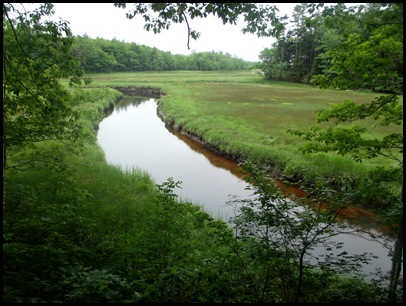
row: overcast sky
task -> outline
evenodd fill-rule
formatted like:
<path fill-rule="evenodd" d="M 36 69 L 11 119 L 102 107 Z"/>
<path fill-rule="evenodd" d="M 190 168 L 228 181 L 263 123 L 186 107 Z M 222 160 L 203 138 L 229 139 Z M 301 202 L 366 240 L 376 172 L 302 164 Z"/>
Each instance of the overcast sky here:
<path fill-rule="evenodd" d="M 259 38 L 253 34 L 244 34 L 240 31 L 244 24 L 230 25 L 223 25 L 221 20 L 212 16 L 203 19 L 197 18 L 188 21 L 191 28 L 201 32 L 201 36 L 196 40 L 190 39 L 190 51 L 187 47 L 187 28 L 185 23 L 179 24 L 172 24 L 169 30 L 164 30 L 159 34 L 144 30 L 144 22 L 140 15 L 129 21 L 124 14 L 133 6 L 128 3 L 126 9 L 118 8 L 112 3 L 54 3 L 55 14 L 53 19 L 62 18 L 70 23 L 70 27 L 74 35 L 82 35 L 86 33 L 89 37 L 94 38 L 116 39 L 157 48 L 163 51 L 168 51 L 174 54 L 190 54 L 193 50 L 197 52 L 212 51 L 217 51 L 227 52 L 234 56 L 250 61 L 258 61 L 258 55 L 265 48 L 269 48 L 275 40 L 271 38 Z M 286 14 L 290 17 L 296 3 L 277 3 L 280 15 Z"/>

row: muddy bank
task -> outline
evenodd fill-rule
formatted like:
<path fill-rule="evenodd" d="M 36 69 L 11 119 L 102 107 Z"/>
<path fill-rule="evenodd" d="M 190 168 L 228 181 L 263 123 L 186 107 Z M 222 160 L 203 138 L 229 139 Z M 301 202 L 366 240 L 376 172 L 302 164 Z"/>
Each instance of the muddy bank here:
<path fill-rule="evenodd" d="M 176 130 L 180 133 L 185 135 L 194 140 L 202 144 L 207 148 L 227 158 L 228 158 L 237 163 L 240 161 L 240 156 L 236 154 L 231 155 L 226 153 L 222 151 L 217 147 L 211 144 L 204 141 L 203 137 L 197 134 L 191 132 L 185 129 L 181 126 L 175 127 L 175 121 L 171 120 L 167 120 L 164 114 L 160 108 L 159 107 L 159 102 L 158 104 L 157 115 L 162 119 L 160 120 L 164 121 L 166 126 L 172 129 Z"/>
<path fill-rule="evenodd" d="M 127 87 L 121 86 L 119 87 L 112 87 L 115 89 L 128 96 L 139 96 L 153 98 L 157 99 L 165 95 L 160 89 L 149 87 L 141 87 L 129 86 Z"/>
<path fill-rule="evenodd" d="M 168 130 L 170 131 L 185 142 L 191 147 L 195 147 L 202 146 L 206 149 L 210 150 L 231 161 L 226 166 L 233 174 L 243 180 L 246 175 L 238 165 L 241 158 L 237 155 L 226 154 L 214 146 L 204 141 L 202 137 L 186 130 L 182 127 L 175 127 L 175 122 L 172 120 L 167 120 L 158 103 L 157 114 L 166 125 Z M 340 220 L 346 220 L 355 225 L 361 225 L 364 229 L 368 228 L 375 229 L 383 233 L 388 233 L 388 229 L 377 224 L 377 216 L 368 210 L 360 207 L 346 207 L 341 210 L 339 217 Z M 297 198 L 302 198 L 307 203 L 313 196 L 302 190 L 300 186 L 296 184 L 283 182 L 275 177 L 278 177 L 269 165 L 268 172 L 273 177 L 276 184 L 284 194 L 293 196 Z M 325 203 L 321 205 L 323 209 L 328 209 L 329 205 Z M 216 164 L 207 154 L 203 153 L 213 164 Z"/>
<path fill-rule="evenodd" d="M 129 87 L 121 86 L 117 86 L 115 87 L 110 87 L 112 88 L 119 91 L 120 92 L 124 95 L 127 96 L 136 96 L 152 98 L 157 99 L 165 95 L 160 89 L 149 87 L 145 87 L 127 86 Z M 114 103 L 110 103 L 107 107 L 104 108 L 104 116 L 106 117 L 110 115 L 114 110 L 115 106 L 123 97 L 121 96 L 114 101 Z M 98 131 L 99 127 L 98 123 L 97 125 L 94 126 L 94 130 Z"/>

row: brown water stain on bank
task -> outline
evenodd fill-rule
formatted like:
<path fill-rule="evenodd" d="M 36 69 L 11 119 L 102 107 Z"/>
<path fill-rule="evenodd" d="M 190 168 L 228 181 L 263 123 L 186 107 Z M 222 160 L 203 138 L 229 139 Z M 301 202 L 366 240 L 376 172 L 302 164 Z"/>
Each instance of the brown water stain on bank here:
<path fill-rule="evenodd" d="M 246 175 L 237 162 L 225 156 L 217 150 L 210 148 L 197 137 L 189 134 L 182 130 L 175 129 L 172 124 L 167 124 L 167 129 L 184 142 L 193 150 L 205 156 L 214 166 L 229 170 L 235 176 L 243 180 Z M 384 234 L 388 234 L 389 229 L 378 224 L 377 218 L 375 214 L 363 208 L 350 206 L 352 207 L 344 207 L 340 212 L 338 218 L 344 221 L 345 220 L 352 224 L 360 226 L 364 229 L 373 229 L 383 233 Z M 274 178 L 274 180 L 279 189 L 288 197 L 294 198 L 307 199 L 312 198 L 309 194 L 302 190 L 298 186 L 292 185 L 288 185 L 279 180 Z M 162 113 L 158 109 L 157 113 L 160 118 L 164 121 Z M 322 208 L 329 209 L 328 204 L 322 204 Z"/>

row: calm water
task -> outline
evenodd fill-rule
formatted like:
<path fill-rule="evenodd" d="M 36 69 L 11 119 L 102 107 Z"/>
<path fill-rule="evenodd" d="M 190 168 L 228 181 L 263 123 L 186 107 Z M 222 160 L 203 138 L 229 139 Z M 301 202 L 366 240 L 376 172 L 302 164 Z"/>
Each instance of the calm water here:
<path fill-rule="evenodd" d="M 247 184 L 237 176 L 239 169 L 235 163 L 205 148 L 199 143 L 176 131 L 169 130 L 157 114 L 157 105 L 155 99 L 144 100 L 133 97 L 126 97 L 123 104 L 116 106 L 112 113 L 100 123 L 98 133 L 98 141 L 104 152 L 108 163 L 119 166 L 124 170 L 135 167 L 144 170 L 150 174 L 157 184 L 161 184 L 170 177 L 177 181 L 181 181 L 181 189 L 175 189 L 175 193 L 181 198 L 199 205 L 213 216 L 222 218 L 226 221 L 230 217 L 234 216 L 233 208 L 225 204 L 231 194 L 243 198 L 249 197 L 252 192 L 245 190 Z M 364 234 L 364 238 L 345 234 L 341 234 L 333 238 L 334 241 L 344 241 L 344 250 L 351 254 L 373 253 L 377 258 L 363 268 L 364 273 L 374 272 L 375 268 L 380 268 L 384 272 L 389 271 L 391 262 L 388 256 L 388 250 L 376 241 L 370 241 L 368 236 Z M 320 248 L 316 255 L 324 253 Z"/>
<path fill-rule="evenodd" d="M 118 165 L 123 169 L 135 167 L 145 170 L 151 175 L 157 184 L 161 184 L 171 176 L 176 181 L 181 181 L 181 189 L 176 189 L 175 193 L 185 200 L 189 200 L 201 206 L 215 217 L 226 219 L 232 215 L 232 208 L 225 204 L 230 193 L 244 197 L 249 196 L 249 192 L 245 190 L 246 184 L 235 176 L 229 170 L 212 165 L 204 155 L 195 151 L 187 144 L 166 129 L 164 122 L 157 115 L 157 108 L 156 101 L 152 99 L 136 105 L 129 105 L 121 107 L 116 107 L 112 114 L 99 124 L 98 141 L 104 151 L 108 163 Z"/>

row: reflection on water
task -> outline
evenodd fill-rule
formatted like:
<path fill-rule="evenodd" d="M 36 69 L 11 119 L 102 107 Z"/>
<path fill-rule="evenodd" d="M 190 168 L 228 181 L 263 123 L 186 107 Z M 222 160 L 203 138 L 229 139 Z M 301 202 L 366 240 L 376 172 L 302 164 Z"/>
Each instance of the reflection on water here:
<path fill-rule="evenodd" d="M 172 176 L 175 181 L 182 181 L 181 188 L 174 191 L 183 199 L 200 205 L 213 216 L 227 219 L 233 215 L 232 208 L 225 205 L 230 193 L 246 198 L 250 193 L 245 189 L 246 183 L 232 174 L 230 170 L 212 165 L 205 156 L 190 148 L 191 147 L 173 134 L 169 133 L 161 119 L 157 116 L 155 100 L 143 101 L 136 101 L 135 105 L 128 104 L 127 100 L 122 100 L 114 112 L 99 124 L 98 140 L 105 153 L 107 162 L 112 164 L 119 165 L 124 169 L 134 167 L 140 168 L 150 173 L 156 183 L 160 184 Z M 222 156 L 212 156 L 218 159 Z"/>
<path fill-rule="evenodd" d="M 215 217 L 221 217 L 226 221 L 230 217 L 234 216 L 234 208 L 225 204 L 232 194 L 244 199 L 251 195 L 251 191 L 246 190 L 247 185 L 241 178 L 241 172 L 236 163 L 206 148 L 198 142 L 179 132 L 166 127 L 164 122 L 157 115 L 157 105 L 155 100 L 136 97 L 124 97 L 116 107 L 112 113 L 99 124 L 98 141 L 104 151 L 107 162 L 119 166 L 124 170 L 135 167 L 144 170 L 150 174 L 157 184 L 161 184 L 170 177 L 177 181 L 181 181 L 181 189 L 176 189 L 175 193 L 184 200 L 194 202 Z M 374 272 L 374 268 L 380 268 L 385 272 L 390 270 L 390 260 L 387 249 L 382 246 L 381 242 L 368 240 L 369 236 L 359 237 L 341 234 L 333 238 L 334 241 L 345 241 L 345 251 L 354 254 L 359 254 L 372 252 L 377 258 L 372 260 L 371 264 L 364 268 L 365 273 Z"/>

